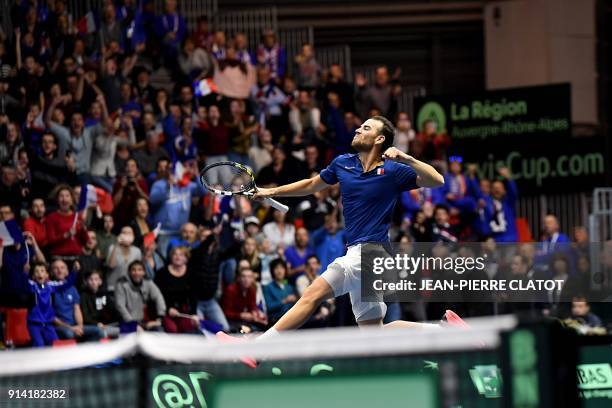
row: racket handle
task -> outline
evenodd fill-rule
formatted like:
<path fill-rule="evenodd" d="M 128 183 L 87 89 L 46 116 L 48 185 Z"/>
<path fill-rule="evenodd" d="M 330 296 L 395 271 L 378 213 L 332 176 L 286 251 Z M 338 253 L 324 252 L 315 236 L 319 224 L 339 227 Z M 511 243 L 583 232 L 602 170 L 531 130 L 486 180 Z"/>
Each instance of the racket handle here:
<path fill-rule="evenodd" d="M 289 207 L 271 198 L 265 198 L 264 201 L 271 206 L 276 209 L 284 213 L 288 213 Z"/>

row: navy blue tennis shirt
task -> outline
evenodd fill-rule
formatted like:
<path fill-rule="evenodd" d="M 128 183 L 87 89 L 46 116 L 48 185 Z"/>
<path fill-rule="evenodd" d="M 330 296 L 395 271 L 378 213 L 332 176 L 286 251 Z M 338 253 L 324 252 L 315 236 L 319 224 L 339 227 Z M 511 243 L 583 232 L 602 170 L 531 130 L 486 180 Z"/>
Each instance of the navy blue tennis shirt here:
<path fill-rule="evenodd" d="M 388 232 L 394 207 L 399 197 L 402 192 L 418 188 L 416 183 L 417 173 L 408 165 L 385 159 L 384 164 L 368 172 L 364 172 L 358 154 L 345 154 L 337 157 L 319 174 L 324 182 L 331 185 L 340 182 L 348 246 L 363 242 L 389 242 Z"/>

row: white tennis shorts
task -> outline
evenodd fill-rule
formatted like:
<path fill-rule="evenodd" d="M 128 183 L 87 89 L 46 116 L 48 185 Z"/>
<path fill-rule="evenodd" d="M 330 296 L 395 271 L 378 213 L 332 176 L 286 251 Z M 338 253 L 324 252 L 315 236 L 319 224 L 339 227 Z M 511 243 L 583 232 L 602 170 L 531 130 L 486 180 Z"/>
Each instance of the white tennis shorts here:
<path fill-rule="evenodd" d="M 384 302 L 363 302 L 361 299 L 361 244 L 357 244 L 349 247 L 346 255 L 338 258 L 329 265 L 326 270 L 321 276 L 332 288 L 335 296 L 336 297 L 349 293 L 354 315 L 357 322 L 384 318 L 387 308 Z"/>

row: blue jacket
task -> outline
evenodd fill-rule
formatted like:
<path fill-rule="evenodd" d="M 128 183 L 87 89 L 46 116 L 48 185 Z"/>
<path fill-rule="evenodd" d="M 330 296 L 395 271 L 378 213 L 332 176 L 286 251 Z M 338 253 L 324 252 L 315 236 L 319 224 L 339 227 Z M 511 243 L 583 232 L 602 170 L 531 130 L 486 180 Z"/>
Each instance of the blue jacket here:
<path fill-rule="evenodd" d="M 176 184 L 169 186 L 167 180 L 163 179 L 154 182 L 151 188 L 150 201 L 152 207 L 153 219 L 153 224 L 161 223 L 161 233 L 174 234 L 179 232 L 182 225 L 188 222 L 191 206 L 191 198 L 205 195 L 203 188 L 197 182 L 190 182 L 186 187 L 181 187 Z"/>
<path fill-rule="evenodd" d="M 277 320 L 285 314 L 295 303 L 289 303 L 283 304 L 282 301 L 288 296 L 295 293 L 294 287 L 287 282 L 286 281 L 282 287 L 275 281 L 263 286 L 263 292 L 266 304 L 268 315 L 272 320 Z"/>
<path fill-rule="evenodd" d="M 64 322 L 70 325 L 75 325 L 76 321 L 74 311 L 74 306 L 80 304 L 80 297 L 77 289 L 73 286 L 68 286 L 60 289 L 56 289 L 53 299 L 53 305 L 56 316 Z"/>
<path fill-rule="evenodd" d="M 52 295 L 57 291 L 63 288 L 71 286 L 75 283 L 77 276 L 76 272 L 72 271 L 69 275 L 67 279 L 59 282 L 55 281 L 50 281 L 41 285 L 34 281 L 27 278 L 25 274 L 22 274 L 22 284 L 24 291 L 35 294 L 35 303 L 28 312 L 28 322 L 45 323 L 49 324 L 53 322 L 56 315 L 52 303 Z"/>
<path fill-rule="evenodd" d="M 496 242 L 517 242 L 518 236 L 516 225 L 516 214 L 515 210 L 518 193 L 515 181 L 509 180 L 506 184 L 506 195 L 499 203 L 502 207 L 497 211 L 495 200 L 490 196 L 486 198 L 487 204 L 485 207 L 485 218 L 488 222 L 492 236 Z"/>

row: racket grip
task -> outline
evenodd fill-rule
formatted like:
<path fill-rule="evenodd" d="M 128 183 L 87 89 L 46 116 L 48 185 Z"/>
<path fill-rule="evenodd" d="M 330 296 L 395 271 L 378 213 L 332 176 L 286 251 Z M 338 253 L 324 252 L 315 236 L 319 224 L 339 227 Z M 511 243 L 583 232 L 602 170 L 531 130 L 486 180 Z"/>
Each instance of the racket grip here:
<path fill-rule="evenodd" d="M 264 201 L 271 206 L 276 209 L 284 213 L 288 213 L 289 207 L 271 198 L 265 198 Z"/>

